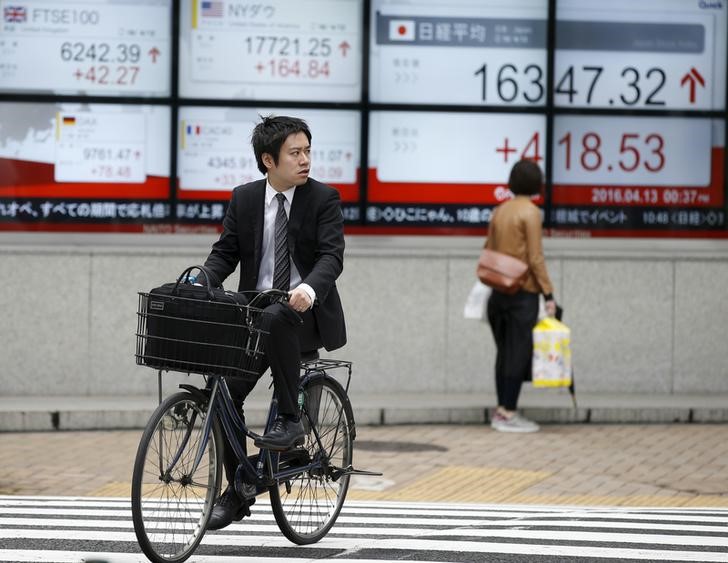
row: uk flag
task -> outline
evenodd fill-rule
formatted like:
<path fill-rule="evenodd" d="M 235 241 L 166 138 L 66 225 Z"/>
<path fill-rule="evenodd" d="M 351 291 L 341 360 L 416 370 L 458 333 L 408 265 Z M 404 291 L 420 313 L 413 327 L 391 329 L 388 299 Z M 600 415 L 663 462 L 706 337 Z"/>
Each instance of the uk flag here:
<path fill-rule="evenodd" d="M 24 23 L 27 19 L 27 11 L 26 7 L 22 6 L 6 6 L 3 11 L 4 15 L 4 21 L 8 23 Z"/>

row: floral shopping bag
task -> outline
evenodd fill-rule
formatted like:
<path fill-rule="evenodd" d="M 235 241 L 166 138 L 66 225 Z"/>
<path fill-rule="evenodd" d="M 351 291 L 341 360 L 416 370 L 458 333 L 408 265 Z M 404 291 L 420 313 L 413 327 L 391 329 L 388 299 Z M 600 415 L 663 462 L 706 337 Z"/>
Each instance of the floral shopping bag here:
<path fill-rule="evenodd" d="M 563 323 L 552 317 L 545 317 L 539 321 L 533 330 L 532 382 L 534 387 L 569 387 L 572 382 L 572 373 L 570 329 Z"/>

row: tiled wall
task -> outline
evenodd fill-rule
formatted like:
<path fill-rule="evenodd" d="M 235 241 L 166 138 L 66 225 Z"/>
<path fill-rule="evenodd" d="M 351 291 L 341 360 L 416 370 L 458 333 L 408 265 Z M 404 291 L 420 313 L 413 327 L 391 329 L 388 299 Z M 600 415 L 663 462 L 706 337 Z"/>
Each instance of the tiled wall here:
<path fill-rule="evenodd" d="M 575 374 L 581 392 L 624 392 L 666 394 L 728 392 L 728 241 L 640 241 L 546 240 L 547 263 L 566 322 L 572 328 Z M 0 393 L 6 396 L 91 395 L 143 395 L 157 392 L 154 371 L 134 365 L 137 293 L 174 279 L 184 267 L 203 261 L 214 237 L 197 236 L 182 244 L 158 244 L 169 239 L 142 238 L 130 244 L 123 236 L 109 244 L 1 244 L 0 305 L 3 320 L 0 324 Z M 463 304 L 474 279 L 474 265 L 482 240 L 475 238 L 423 238 L 349 237 L 346 262 L 339 286 L 346 312 L 349 337 L 348 346 L 330 355 L 354 361 L 353 393 L 467 393 L 493 390 L 494 348 L 488 325 L 462 317 Z M 171 388 L 187 376 L 168 377 L 165 385 Z M 224 285 L 235 290 L 237 277 Z"/>

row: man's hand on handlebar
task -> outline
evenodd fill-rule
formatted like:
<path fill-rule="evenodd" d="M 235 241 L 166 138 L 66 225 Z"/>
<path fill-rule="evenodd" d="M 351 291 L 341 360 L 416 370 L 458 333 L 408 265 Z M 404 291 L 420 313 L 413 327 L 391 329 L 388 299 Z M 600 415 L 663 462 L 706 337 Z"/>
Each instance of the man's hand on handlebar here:
<path fill-rule="evenodd" d="M 291 308 L 300 313 L 304 312 L 310 308 L 312 304 L 310 297 L 304 289 L 299 287 L 289 292 L 289 296 L 288 303 Z"/>

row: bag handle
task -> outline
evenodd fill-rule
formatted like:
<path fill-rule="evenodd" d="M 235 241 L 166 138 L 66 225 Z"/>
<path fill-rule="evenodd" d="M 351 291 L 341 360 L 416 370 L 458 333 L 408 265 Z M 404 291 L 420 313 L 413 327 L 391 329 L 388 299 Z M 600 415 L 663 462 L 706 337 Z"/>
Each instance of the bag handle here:
<path fill-rule="evenodd" d="M 178 278 L 172 293 L 176 294 L 178 290 L 178 286 L 185 280 L 185 283 L 189 282 L 189 276 L 192 271 L 197 270 L 204 274 L 205 280 L 204 286 L 207 290 L 208 297 L 212 300 L 214 300 L 214 295 L 212 291 L 212 281 L 217 279 L 215 275 L 207 267 L 200 265 L 195 265 L 187 268 L 182 272 Z"/>

